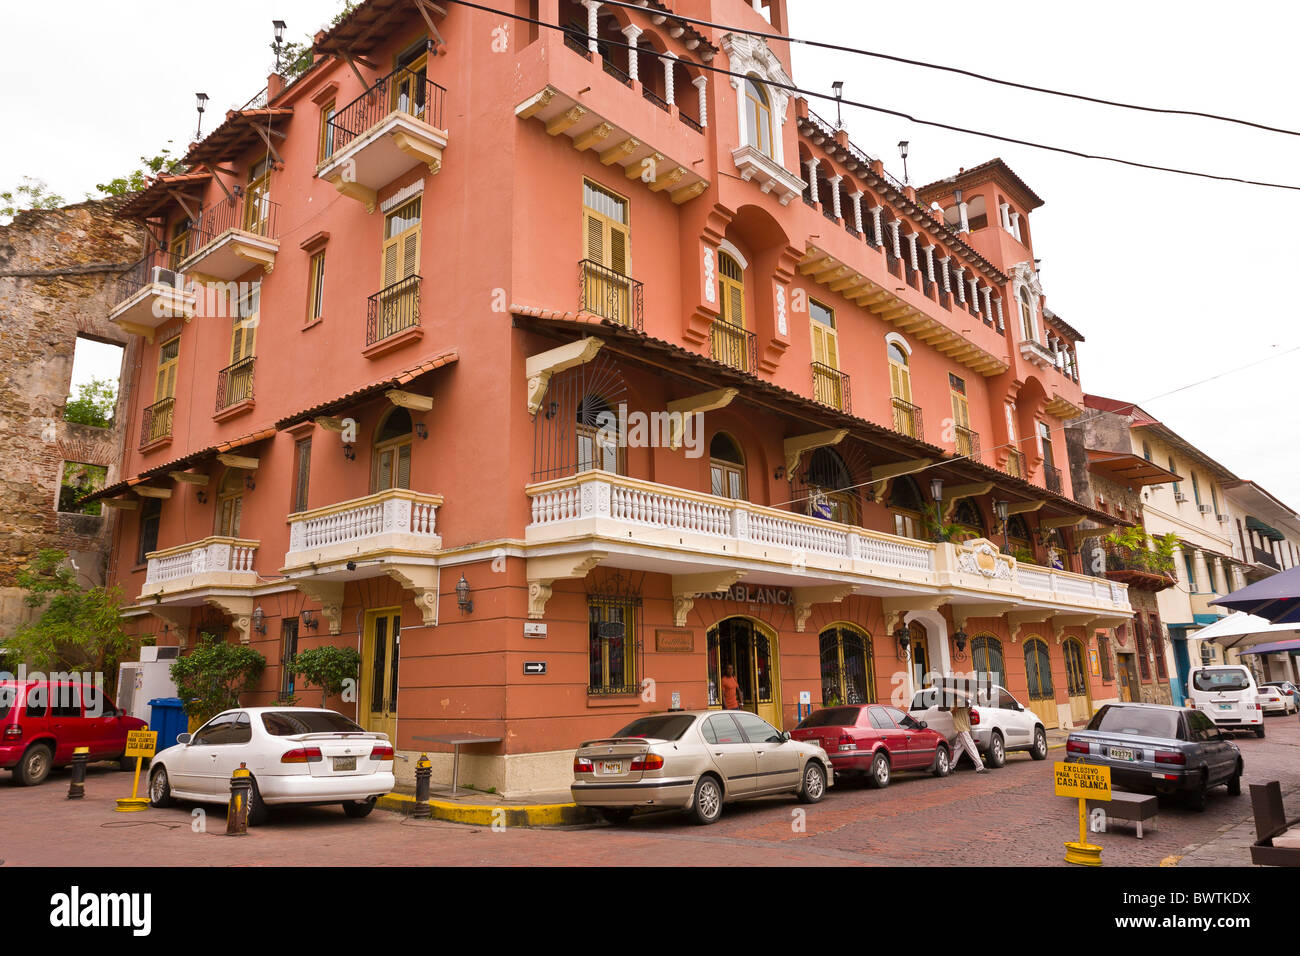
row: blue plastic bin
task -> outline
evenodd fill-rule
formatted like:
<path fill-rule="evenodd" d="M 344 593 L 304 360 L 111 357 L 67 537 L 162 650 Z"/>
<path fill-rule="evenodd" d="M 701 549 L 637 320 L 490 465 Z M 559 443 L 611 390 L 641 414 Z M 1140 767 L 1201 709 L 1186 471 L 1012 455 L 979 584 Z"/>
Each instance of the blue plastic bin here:
<path fill-rule="evenodd" d="M 183 709 L 183 701 L 178 698 L 156 698 L 148 702 L 151 709 L 150 729 L 158 733 L 157 744 L 158 752 L 175 745 L 177 736 L 187 731 L 188 721 Z"/>

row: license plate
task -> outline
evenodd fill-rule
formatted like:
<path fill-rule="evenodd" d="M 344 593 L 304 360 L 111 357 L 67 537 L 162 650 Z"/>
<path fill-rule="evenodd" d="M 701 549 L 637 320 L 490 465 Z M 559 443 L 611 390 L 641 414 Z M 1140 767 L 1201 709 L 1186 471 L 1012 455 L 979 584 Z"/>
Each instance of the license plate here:
<path fill-rule="evenodd" d="M 1221 703 L 1217 705 L 1221 711 L 1226 711 L 1231 710 L 1233 705 L 1226 703 Z"/>
<path fill-rule="evenodd" d="M 1108 747 L 1107 753 L 1110 758 L 1133 761 L 1136 757 L 1133 751 L 1128 749 Z"/>
<path fill-rule="evenodd" d="M 337 756 L 332 758 L 333 769 L 335 772 L 346 771 L 355 771 L 357 766 L 357 760 L 356 756 L 339 757 Z"/>
<path fill-rule="evenodd" d="M 600 771 L 604 774 L 623 774 L 623 763 L 620 761 L 608 761 L 600 763 Z"/>

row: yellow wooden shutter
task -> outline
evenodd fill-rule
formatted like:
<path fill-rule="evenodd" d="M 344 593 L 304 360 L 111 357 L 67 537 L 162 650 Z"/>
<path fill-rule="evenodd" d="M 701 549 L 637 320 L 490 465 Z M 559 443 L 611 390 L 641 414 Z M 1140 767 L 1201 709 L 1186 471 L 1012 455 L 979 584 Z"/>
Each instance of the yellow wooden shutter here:
<path fill-rule="evenodd" d="M 826 364 L 826 350 L 824 328 L 820 323 L 813 321 L 811 327 L 813 361 L 822 364 Z"/>
<path fill-rule="evenodd" d="M 963 428 L 969 428 L 969 413 L 968 402 L 966 398 L 955 391 L 952 391 L 952 399 L 953 415 L 956 426 Z"/>
<path fill-rule="evenodd" d="M 723 319 L 730 324 L 740 328 L 745 328 L 745 311 L 744 288 L 743 283 L 724 276 L 720 278 L 723 301 Z"/>
<path fill-rule="evenodd" d="M 399 264 L 399 239 L 393 239 L 386 243 L 383 250 L 382 269 L 382 284 L 385 289 L 394 284 L 397 280 Z"/>
<path fill-rule="evenodd" d="M 610 223 L 609 230 L 609 260 L 604 264 L 614 271 L 622 275 L 627 275 L 627 236 L 624 230 Z"/>
<path fill-rule="evenodd" d="M 405 444 L 397 448 L 397 471 L 395 487 L 405 489 L 410 489 L 410 469 L 411 445 Z"/>
<path fill-rule="evenodd" d="M 402 250 L 401 257 L 402 261 L 401 278 L 406 278 L 414 275 L 418 272 L 420 229 L 416 227 L 408 232 L 402 240 Z"/>
<path fill-rule="evenodd" d="M 586 221 L 586 258 L 598 264 L 604 265 L 605 261 L 604 224 L 600 218 L 588 212 L 585 217 Z"/>
<path fill-rule="evenodd" d="M 838 369 L 838 359 L 837 336 L 836 332 L 832 329 L 828 328 L 823 328 L 823 349 L 824 358 L 820 360 L 826 365 L 834 369 Z"/>

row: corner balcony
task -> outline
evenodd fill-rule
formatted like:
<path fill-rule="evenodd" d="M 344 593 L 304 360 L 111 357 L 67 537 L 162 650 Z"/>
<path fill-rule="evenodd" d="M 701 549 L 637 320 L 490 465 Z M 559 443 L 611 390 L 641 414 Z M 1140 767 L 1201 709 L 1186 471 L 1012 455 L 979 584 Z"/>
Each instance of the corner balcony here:
<path fill-rule="evenodd" d="M 539 617 L 553 578 L 578 576 L 597 564 L 674 575 L 674 592 L 682 596 L 723 590 L 738 581 L 796 588 L 795 604 L 839 600 L 852 591 L 901 600 L 959 604 L 964 616 L 999 616 L 1012 608 L 1031 611 L 1038 620 L 1057 619 L 1061 627 L 1127 618 L 1131 612 L 1124 584 L 1020 564 L 985 539 L 962 543 L 920 541 L 776 509 L 598 471 L 526 486 L 532 505 L 532 519 L 524 534 L 530 550 L 530 589 L 543 597 L 529 611 Z"/>
<path fill-rule="evenodd" d="M 377 81 L 354 101 L 339 109 L 329 122 L 325 140 L 333 146 L 331 154 L 317 167 L 317 177 L 333 184 L 339 193 L 364 203 L 369 214 L 375 211 L 378 191 L 418 165 L 426 165 L 432 174 L 439 173 L 449 136 L 442 123 L 446 90 L 422 73 L 401 67 Z"/>
<path fill-rule="evenodd" d="M 289 515 L 290 543 L 282 571 L 288 573 L 321 566 L 382 560 L 387 557 L 406 555 L 427 555 L 441 549 L 441 538 L 436 532 L 437 509 L 444 503 L 441 496 L 419 493 L 404 489 L 391 489 L 382 492 L 324 507 Z"/>
<path fill-rule="evenodd" d="M 146 581 L 138 599 L 160 601 L 175 597 L 170 603 L 187 604 L 201 604 L 202 598 L 190 593 L 207 589 L 231 589 L 252 588 L 258 581 L 253 567 L 259 541 L 217 536 L 211 536 L 195 542 L 149 553 L 147 559 Z"/>
<path fill-rule="evenodd" d="M 1026 339 L 1021 341 L 1019 348 L 1021 356 L 1033 365 L 1045 370 L 1055 366 L 1055 355 L 1043 345 L 1031 339 Z"/>
<path fill-rule="evenodd" d="M 174 262 L 170 252 L 160 249 L 143 257 L 118 277 L 112 288 L 114 305 L 107 318 L 128 333 L 140 335 L 152 342 L 156 331 L 160 326 L 177 318 L 182 318 L 187 322 L 195 315 L 195 296 L 181 273 L 172 269 Z"/>
<path fill-rule="evenodd" d="M 260 266 L 265 274 L 272 272 L 279 247 L 278 230 L 278 205 L 259 195 L 245 191 L 217 201 L 201 210 L 197 222 L 191 227 L 189 238 L 192 251 L 182 260 L 179 267 L 189 277 L 197 281 L 231 281 Z"/>

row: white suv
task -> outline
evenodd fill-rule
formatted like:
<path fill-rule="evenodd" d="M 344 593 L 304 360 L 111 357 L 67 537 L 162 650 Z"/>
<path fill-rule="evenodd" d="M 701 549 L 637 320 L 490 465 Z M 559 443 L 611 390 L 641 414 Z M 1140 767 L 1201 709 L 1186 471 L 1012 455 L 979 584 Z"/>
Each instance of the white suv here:
<path fill-rule="evenodd" d="M 979 694 L 976 706 L 971 709 L 971 733 L 978 749 L 988 765 L 995 768 L 1004 766 L 1007 751 L 1026 750 L 1036 760 L 1044 760 L 1048 754 L 1048 742 L 1045 728 L 1035 713 L 1024 707 L 1003 687 L 995 685 Z M 941 689 L 927 688 L 916 693 L 910 708 L 911 716 L 926 723 L 929 728 L 943 734 L 951 744 L 956 734 L 950 710 L 941 696 Z"/>

